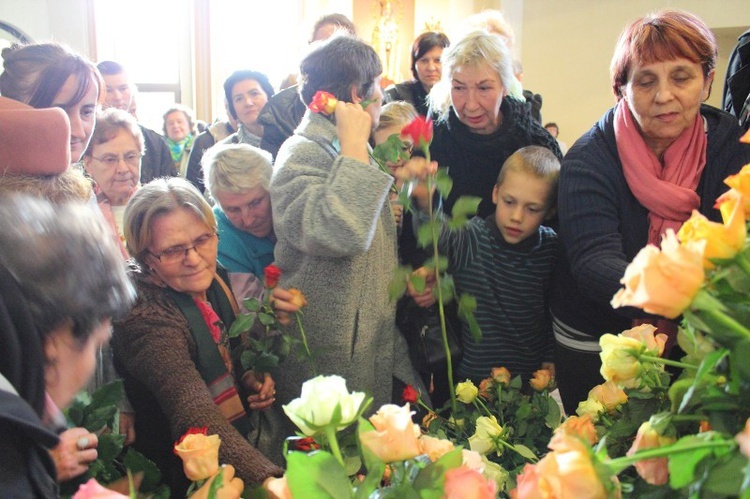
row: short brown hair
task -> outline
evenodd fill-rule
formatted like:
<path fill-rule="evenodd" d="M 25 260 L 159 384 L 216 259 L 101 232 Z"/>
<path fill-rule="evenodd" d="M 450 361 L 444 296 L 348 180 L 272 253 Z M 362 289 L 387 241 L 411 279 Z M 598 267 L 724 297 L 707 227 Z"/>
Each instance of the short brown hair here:
<path fill-rule="evenodd" d="M 662 10 L 638 19 L 625 28 L 618 40 L 610 66 L 613 93 L 618 99 L 622 97 L 622 87 L 626 85 L 633 66 L 637 65 L 683 58 L 687 59 L 702 66 L 704 77 L 708 77 L 715 67 L 718 53 L 717 43 L 713 34 L 704 22 L 696 16 L 687 12 L 676 10 Z"/>

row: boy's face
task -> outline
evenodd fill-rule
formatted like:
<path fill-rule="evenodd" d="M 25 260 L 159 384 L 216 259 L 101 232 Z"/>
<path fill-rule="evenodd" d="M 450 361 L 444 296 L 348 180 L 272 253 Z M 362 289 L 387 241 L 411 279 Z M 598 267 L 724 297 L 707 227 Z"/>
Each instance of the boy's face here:
<path fill-rule="evenodd" d="M 548 181 L 524 172 L 508 171 L 502 184 L 494 186 L 492 200 L 496 204 L 495 221 L 505 241 L 510 244 L 520 243 L 535 233 L 549 213 L 549 202 L 552 186 Z"/>

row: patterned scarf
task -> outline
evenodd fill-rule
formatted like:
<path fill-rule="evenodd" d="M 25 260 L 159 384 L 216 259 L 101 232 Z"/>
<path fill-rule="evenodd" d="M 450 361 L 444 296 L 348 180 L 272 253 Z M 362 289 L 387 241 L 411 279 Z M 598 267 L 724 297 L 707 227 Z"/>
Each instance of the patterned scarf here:
<path fill-rule="evenodd" d="M 178 163 L 182 160 L 182 157 L 186 149 L 189 150 L 191 149 L 194 138 L 193 134 L 190 134 L 180 141 L 175 142 L 171 139 L 167 137 L 166 141 L 169 147 L 171 155 L 173 162 Z"/>

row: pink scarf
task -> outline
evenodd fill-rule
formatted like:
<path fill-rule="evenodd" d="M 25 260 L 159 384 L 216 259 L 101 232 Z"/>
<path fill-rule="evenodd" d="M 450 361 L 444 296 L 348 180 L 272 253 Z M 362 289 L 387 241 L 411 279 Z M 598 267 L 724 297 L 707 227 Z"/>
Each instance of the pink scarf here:
<path fill-rule="evenodd" d="M 666 150 L 663 155 L 663 165 L 646 144 L 626 102 L 622 99 L 615 110 L 614 128 L 617 147 L 626 180 L 631 190 L 639 202 L 649 210 L 649 233 L 648 242 L 658 246 L 665 231 L 669 228 L 678 231 L 681 226 L 691 215 L 693 210 L 699 208 L 700 198 L 695 191 L 699 183 L 706 161 L 707 138 L 701 115 L 697 114 L 694 123 L 679 136 Z"/>

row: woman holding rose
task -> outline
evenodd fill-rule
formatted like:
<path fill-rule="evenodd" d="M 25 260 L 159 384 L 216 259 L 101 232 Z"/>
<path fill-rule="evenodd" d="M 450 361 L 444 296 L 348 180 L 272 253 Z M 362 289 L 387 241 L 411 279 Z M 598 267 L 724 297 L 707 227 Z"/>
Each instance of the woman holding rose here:
<path fill-rule="evenodd" d="M 571 414 L 593 386 L 601 383 L 598 338 L 605 333 L 616 334 L 643 320 L 652 321 L 665 333 L 676 331 L 676 324 L 632 308 L 613 309 L 610 303 L 631 260 L 648 243 L 658 245 L 667 228 L 677 231 L 695 209 L 713 221 L 721 221 L 720 212 L 713 207 L 715 199 L 728 188 L 722 181 L 750 161 L 750 146 L 738 143 L 742 132 L 730 115 L 703 104 L 710 94 L 717 54 L 714 36 L 702 20 L 686 12 L 666 10 L 638 19 L 626 28 L 619 38 L 611 64 L 612 87 L 618 102 L 570 150 L 562 163 L 559 192 L 560 236 L 564 249 L 552 299 L 553 322 L 557 344 L 556 361 L 558 382 L 566 410 Z"/>
<path fill-rule="evenodd" d="M 137 414 L 135 447 L 156 463 L 175 496 L 183 495 L 188 486 L 180 461 L 172 452 L 173 443 L 190 428 L 206 426 L 209 433 L 218 435 L 222 442 L 220 453 L 221 462 L 234 465 L 240 478 L 252 485 L 283 472 L 262 455 L 247 439 L 251 429 L 247 412 L 268 409 L 275 400 L 274 380 L 269 376 L 242 370 L 238 362 L 232 362 L 227 334 L 237 314 L 237 306 L 227 282 L 226 272 L 217 265 L 217 228 L 212 210 L 199 191 L 186 180 L 172 178 L 154 180 L 137 191 L 127 205 L 124 224 L 127 249 L 134 258 L 129 270 L 138 292 L 136 304 L 128 317 L 114 324 L 113 345 L 115 363 L 123 378 L 127 395 Z M 285 301 L 289 298 L 282 289 L 274 293 L 276 308 L 294 312 L 298 309 Z"/>

